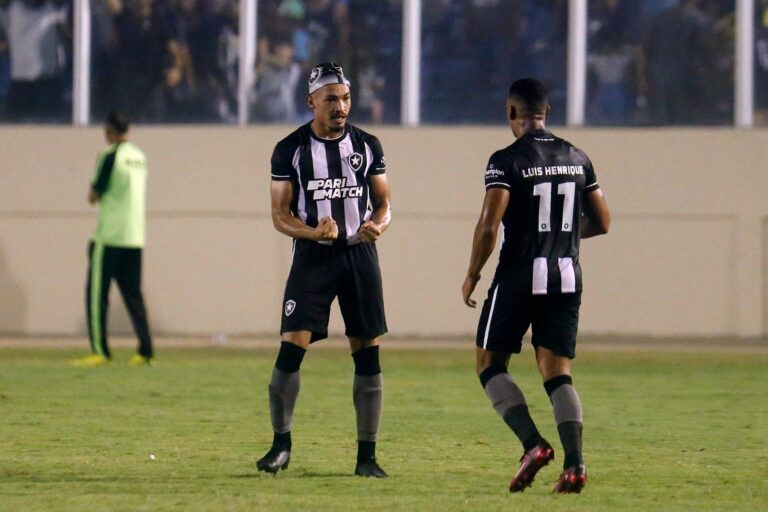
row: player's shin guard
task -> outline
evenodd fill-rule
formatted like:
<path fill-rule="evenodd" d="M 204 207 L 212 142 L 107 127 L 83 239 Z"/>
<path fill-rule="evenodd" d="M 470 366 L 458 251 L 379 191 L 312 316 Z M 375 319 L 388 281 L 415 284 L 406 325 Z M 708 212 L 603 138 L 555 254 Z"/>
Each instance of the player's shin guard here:
<path fill-rule="evenodd" d="M 300 387 L 300 374 L 299 370 L 306 350 L 289 342 L 283 341 L 273 370 L 272 377 L 269 387 L 269 399 L 272 424 L 275 435 L 275 442 L 280 442 L 290 448 L 290 433 L 292 426 L 292 418 Z"/>
<path fill-rule="evenodd" d="M 506 367 L 499 365 L 487 367 L 480 375 L 480 381 L 495 410 L 520 440 L 526 452 L 536 446 L 542 439 L 529 413 L 523 392 L 515 383 L 507 371 Z"/>
<path fill-rule="evenodd" d="M 379 346 L 372 346 L 360 350 L 352 354 L 355 365 L 355 373 L 353 385 L 353 401 L 356 413 L 358 440 L 358 461 L 375 458 L 375 446 L 382 412 L 383 400 L 383 381 L 379 359 Z"/>
<path fill-rule="evenodd" d="M 559 434 L 565 454 L 564 463 L 564 468 L 569 468 L 583 464 L 582 447 L 582 436 L 583 424 L 581 400 L 572 383 L 572 378 L 568 375 L 561 375 L 551 379 L 543 384 L 552 404 Z"/>

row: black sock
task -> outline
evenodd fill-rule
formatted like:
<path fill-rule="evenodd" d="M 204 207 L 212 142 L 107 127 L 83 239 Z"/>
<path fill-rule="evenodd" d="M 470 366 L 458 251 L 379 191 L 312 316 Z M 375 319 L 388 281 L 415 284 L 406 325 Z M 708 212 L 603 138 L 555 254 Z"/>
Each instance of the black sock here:
<path fill-rule="evenodd" d="M 582 447 L 582 423 L 573 421 L 568 421 L 558 425 L 558 432 L 565 451 L 565 455 L 563 467 L 567 468 L 583 464 Z"/>
<path fill-rule="evenodd" d="M 513 431 L 523 444 L 524 450 L 527 451 L 531 449 L 541 442 L 542 438 L 537 429 L 530 415 L 526 404 L 521 404 L 511 408 L 504 414 L 503 418 L 505 422 Z"/>
<path fill-rule="evenodd" d="M 281 341 L 280 349 L 274 366 L 285 373 L 293 373 L 299 370 L 304 357 L 306 353 L 305 349 L 299 346 L 286 341 Z"/>
<path fill-rule="evenodd" d="M 376 442 L 368 441 L 358 441 L 358 450 L 357 459 L 358 463 L 376 458 L 375 457 Z"/>
<path fill-rule="evenodd" d="M 352 353 L 352 357 L 355 365 L 355 375 L 364 376 L 372 376 L 380 374 L 381 370 L 379 358 L 379 346 L 369 346 Z"/>
<path fill-rule="evenodd" d="M 273 443 L 273 447 L 281 447 L 290 450 L 292 446 L 291 437 L 291 432 L 289 431 L 284 433 L 274 433 Z"/>

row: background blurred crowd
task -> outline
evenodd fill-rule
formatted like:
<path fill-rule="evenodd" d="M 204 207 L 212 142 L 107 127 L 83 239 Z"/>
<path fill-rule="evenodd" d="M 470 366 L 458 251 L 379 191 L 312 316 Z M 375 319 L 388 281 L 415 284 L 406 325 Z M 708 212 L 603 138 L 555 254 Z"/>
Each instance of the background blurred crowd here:
<path fill-rule="evenodd" d="M 675 125 L 732 124 L 733 115 L 734 18 L 735 0 L 589 0 L 587 123 L 595 125 Z M 136 122 L 157 123 L 236 122 L 238 110 L 239 0 L 92 0 L 91 105 L 92 119 L 99 119 L 113 107 L 129 112 Z M 500 109 L 508 83 L 515 77 L 536 76 L 550 84 L 554 122 L 564 123 L 566 109 L 568 0 L 422 0 L 422 120 L 426 123 L 499 123 Z M 298 122 L 307 118 L 305 79 L 314 63 L 331 60 L 342 64 L 353 83 L 357 122 L 398 123 L 400 118 L 403 0 L 258 0 L 256 80 L 247 100 L 253 122 Z M 66 122 L 71 120 L 73 35 L 72 0 L 0 0 L 0 120 L 16 122 Z M 768 0 L 755 0 L 755 95 L 757 123 L 768 124 Z"/>
<path fill-rule="evenodd" d="M 681 125 L 730 124 L 733 118 L 735 0 L 682 0 L 672 2 L 668 0 L 640 1 L 601 0 L 590 4 L 588 71 L 589 75 L 587 118 L 594 124 L 646 124 Z"/>
<path fill-rule="evenodd" d="M 306 78 L 314 64 L 325 61 L 333 61 L 342 65 L 353 84 L 355 117 L 358 121 L 399 123 L 402 31 L 402 0 L 260 0 L 258 16 L 258 52 L 257 77 L 252 96 L 253 118 L 263 121 L 291 121 L 307 118 L 309 112 L 306 107 Z"/>
<path fill-rule="evenodd" d="M 33 0 L 0 0 L 0 106 L 4 118 L 14 121 L 30 120 L 61 122 L 68 113 L 71 96 L 71 47 L 72 37 L 71 8 L 63 1 Z"/>

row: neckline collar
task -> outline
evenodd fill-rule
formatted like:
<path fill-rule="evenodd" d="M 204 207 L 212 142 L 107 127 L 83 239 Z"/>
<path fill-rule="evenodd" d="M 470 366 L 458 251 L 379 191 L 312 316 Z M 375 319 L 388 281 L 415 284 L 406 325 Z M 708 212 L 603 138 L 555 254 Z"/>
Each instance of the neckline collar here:
<path fill-rule="evenodd" d="M 325 143 L 338 143 L 344 139 L 348 132 L 348 128 L 349 124 L 347 122 L 344 126 L 344 129 L 341 135 L 333 139 L 329 139 L 323 138 L 316 134 L 312 126 L 312 120 L 307 125 L 312 138 L 320 142 Z"/>

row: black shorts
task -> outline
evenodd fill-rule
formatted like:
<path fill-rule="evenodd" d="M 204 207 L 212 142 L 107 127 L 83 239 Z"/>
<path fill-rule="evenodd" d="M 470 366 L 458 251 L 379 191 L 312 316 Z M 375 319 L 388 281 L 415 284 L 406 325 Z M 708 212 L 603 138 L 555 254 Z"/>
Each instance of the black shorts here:
<path fill-rule="evenodd" d="M 581 292 L 561 294 L 533 295 L 529 293 L 522 293 L 517 288 L 510 290 L 510 285 L 505 286 L 505 281 L 498 281 L 492 286 L 484 303 L 478 327 L 476 342 L 477 346 L 493 352 L 512 353 L 520 353 L 522 339 L 530 325 L 532 329 L 532 344 L 549 349 L 559 355 L 574 359 L 581 297 Z"/>
<path fill-rule="evenodd" d="M 337 296 L 346 329 L 345 336 L 371 339 L 386 333 L 387 328 L 384 310 L 381 272 L 375 243 L 361 243 L 350 246 L 331 246 L 305 240 L 295 240 L 293 260 L 284 295 L 281 328 L 280 333 L 307 330 L 312 332 L 312 342 L 326 338 L 331 304 Z"/>

